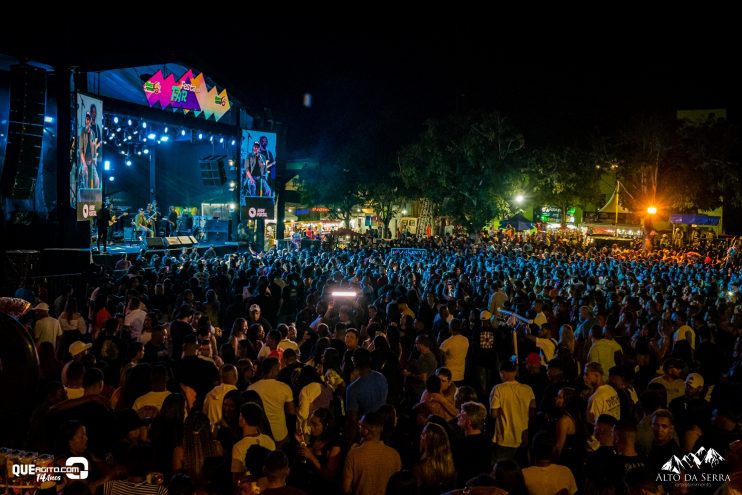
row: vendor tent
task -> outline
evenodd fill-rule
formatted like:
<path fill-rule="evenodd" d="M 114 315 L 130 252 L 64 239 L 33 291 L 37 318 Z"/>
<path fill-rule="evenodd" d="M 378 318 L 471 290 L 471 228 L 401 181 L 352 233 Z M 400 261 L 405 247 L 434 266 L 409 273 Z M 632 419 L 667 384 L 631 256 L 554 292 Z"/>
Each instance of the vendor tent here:
<path fill-rule="evenodd" d="M 670 223 L 673 224 L 692 225 L 711 226 L 719 225 L 720 217 L 716 216 L 711 216 L 699 214 L 675 213 L 670 214 Z"/>
<path fill-rule="evenodd" d="M 517 214 L 508 219 L 502 220 L 500 223 L 500 228 L 507 228 L 509 224 L 518 231 L 527 230 L 531 229 L 533 227 L 533 223 L 524 217 L 523 213 L 517 213 Z"/>

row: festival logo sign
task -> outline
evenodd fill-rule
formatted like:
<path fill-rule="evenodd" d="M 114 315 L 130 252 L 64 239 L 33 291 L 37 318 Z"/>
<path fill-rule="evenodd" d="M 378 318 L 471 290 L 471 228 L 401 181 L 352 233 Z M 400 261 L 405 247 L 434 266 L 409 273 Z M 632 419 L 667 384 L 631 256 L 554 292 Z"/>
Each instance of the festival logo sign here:
<path fill-rule="evenodd" d="M 156 73 L 147 81 L 142 86 L 150 108 L 158 104 L 164 109 L 169 107 L 182 110 L 184 113 L 195 112 L 197 116 L 202 116 L 207 119 L 213 116 L 218 121 L 230 108 L 229 100 L 226 89 L 218 92 L 216 86 L 208 89 L 205 80 L 203 72 L 196 76 L 190 69 L 177 80 L 173 74 L 164 76 L 161 70 Z"/>

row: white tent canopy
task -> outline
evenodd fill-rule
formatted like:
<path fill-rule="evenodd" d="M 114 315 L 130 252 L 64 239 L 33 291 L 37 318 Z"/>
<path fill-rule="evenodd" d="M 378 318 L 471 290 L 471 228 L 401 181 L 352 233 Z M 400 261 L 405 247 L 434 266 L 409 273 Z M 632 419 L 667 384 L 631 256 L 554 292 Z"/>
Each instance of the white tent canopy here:
<path fill-rule="evenodd" d="M 623 207 L 619 204 L 619 191 L 622 186 L 618 182 L 616 188 L 611 197 L 604 207 L 599 210 L 599 213 L 611 213 L 628 214 L 632 212 L 627 209 Z"/>

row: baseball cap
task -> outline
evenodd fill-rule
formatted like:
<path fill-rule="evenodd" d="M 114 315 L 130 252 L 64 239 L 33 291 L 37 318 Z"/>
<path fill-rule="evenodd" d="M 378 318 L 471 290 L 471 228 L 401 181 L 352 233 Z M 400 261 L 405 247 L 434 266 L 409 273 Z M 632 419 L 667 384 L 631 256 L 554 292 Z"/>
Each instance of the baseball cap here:
<path fill-rule="evenodd" d="M 480 320 L 489 320 L 493 317 L 492 313 L 487 310 L 483 310 L 480 314 Z"/>
<path fill-rule="evenodd" d="M 704 379 L 701 374 L 695 373 L 691 373 L 686 377 L 685 384 L 693 388 L 702 388 L 704 385 Z"/>
<path fill-rule="evenodd" d="M 32 308 L 32 310 L 38 310 L 49 311 L 50 308 L 48 304 L 44 302 L 41 302 Z"/>
<path fill-rule="evenodd" d="M 255 311 L 261 311 L 260 306 L 257 304 L 252 304 L 249 308 L 249 310 L 250 312 Z"/>
<path fill-rule="evenodd" d="M 533 352 L 528 354 L 525 361 L 526 365 L 540 365 L 541 363 L 541 359 L 538 353 Z"/>
<path fill-rule="evenodd" d="M 69 352 L 71 356 L 75 356 L 79 354 L 92 347 L 92 344 L 88 343 L 87 344 L 80 341 L 74 341 L 69 347 Z"/>

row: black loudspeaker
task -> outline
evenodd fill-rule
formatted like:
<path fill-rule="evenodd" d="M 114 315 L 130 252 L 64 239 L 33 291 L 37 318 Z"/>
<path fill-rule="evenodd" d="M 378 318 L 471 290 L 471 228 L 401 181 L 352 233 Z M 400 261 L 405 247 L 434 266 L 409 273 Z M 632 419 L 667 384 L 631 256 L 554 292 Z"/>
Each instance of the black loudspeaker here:
<path fill-rule="evenodd" d="M 166 237 L 162 239 L 164 239 L 164 243 L 166 247 L 171 247 L 175 246 L 178 247 L 181 245 L 180 241 L 178 237 L 172 236 L 174 237 Z"/>
<path fill-rule="evenodd" d="M 203 184 L 207 186 L 222 186 L 226 181 L 226 174 L 225 167 L 226 155 L 210 155 L 201 159 L 199 163 Z"/>
<path fill-rule="evenodd" d="M 231 220 L 207 219 L 204 229 L 206 233 L 206 238 L 208 242 L 222 242 L 230 240 L 231 226 Z"/>
<path fill-rule="evenodd" d="M 165 247 L 165 245 L 162 237 L 148 237 L 147 236 L 146 241 L 147 248 L 150 248 L 161 249 Z"/>
<path fill-rule="evenodd" d="M 3 195 L 16 199 L 29 199 L 33 197 L 41 156 L 44 125 L 46 85 L 46 70 L 20 63 L 11 67 L 10 86 L 10 108 L 6 151 L 2 175 L 0 179 Z"/>

